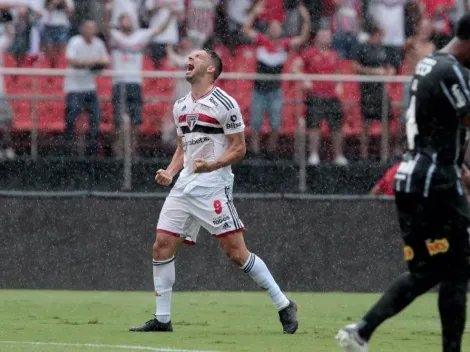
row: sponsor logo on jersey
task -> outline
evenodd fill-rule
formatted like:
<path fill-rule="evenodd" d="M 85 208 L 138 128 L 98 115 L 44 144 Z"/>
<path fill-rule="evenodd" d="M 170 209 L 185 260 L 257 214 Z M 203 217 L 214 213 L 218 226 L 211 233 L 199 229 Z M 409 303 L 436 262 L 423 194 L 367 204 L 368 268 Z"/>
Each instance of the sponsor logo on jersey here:
<path fill-rule="evenodd" d="M 208 141 L 211 139 L 208 137 L 201 137 L 201 138 L 189 140 L 187 142 L 186 139 L 183 143 L 183 147 L 191 146 L 193 145 L 197 145 Z"/>
<path fill-rule="evenodd" d="M 431 240 L 427 240 L 426 243 L 427 248 L 430 255 L 431 256 L 433 256 L 439 254 L 448 252 L 450 246 L 448 241 L 445 237 L 444 239 L 437 239 L 431 242 Z"/>
<path fill-rule="evenodd" d="M 177 104 L 180 104 L 185 101 L 186 97 L 184 97 L 182 98 L 178 100 L 177 99 Z"/>
<path fill-rule="evenodd" d="M 464 96 L 458 85 L 459 84 L 454 84 L 451 89 L 452 91 L 452 93 L 456 101 L 456 107 L 459 108 L 464 107 L 466 102 Z"/>
<path fill-rule="evenodd" d="M 213 224 L 216 225 L 222 224 L 222 223 L 227 221 L 231 219 L 230 218 L 228 215 L 224 215 L 214 218 L 213 219 Z"/>
<path fill-rule="evenodd" d="M 238 128 L 242 126 L 242 122 L 233 123 L 233 122 L 231 123 L 227 123 L 226 126 L 227 129 L 234 129 Z"/>
<path fill-rule="evenodd" d="M 404 257 L 405 261 L 409 261 L 413 260 L 414 256 L 414 252 L 412 248 L 409 246 L 405 246 L 404 249 Z"/>
<path fill-rule="evenodd" d="M 228 230 L 230 228 L 230 224 L 228 223 L 224 223 L 223 227 L 222 225 L 222 230 Z"/>
<path fill-rule="evenodd" d="M 217 108 L 218 104 L 215 100 L 214 97 L 210 97 L 209 100 L 210 102 L 214 104 L 214 106 L 216 106 Z"/>
<path fill-rule="evenodd" d="M 191 131 L 192 131 L 198 120 L 199 115 L 197 114 L 188 114 L 186 117 L 186 121 L 188 126 L 190 130 Z"/>
<path fill-rule="evenodd" d="M 181 111 L 185 111 L 186 109 L 186 105 L 182 107 L 184 108 L 181 109 Z"/>

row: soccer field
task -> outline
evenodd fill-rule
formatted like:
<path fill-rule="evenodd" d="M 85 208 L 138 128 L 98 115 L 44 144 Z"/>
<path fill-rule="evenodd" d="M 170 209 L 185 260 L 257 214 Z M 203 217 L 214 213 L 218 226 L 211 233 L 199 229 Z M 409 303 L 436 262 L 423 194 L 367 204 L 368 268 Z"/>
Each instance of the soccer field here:
<path fill-rule="evenodd" d="M 101 292 L 0 290 L 1 301 L 0 310 L 0 351 L 17 352 L 53 352 L 168 351 L 172 350 L 179 351 L 338 351 L 334 335 L 343 325 L 359 318 L 378 296 L 372 294 L 316 293 L 293 293 L 288 296 L 300 304 L 300 326 L 296 335 L 283 335 L 276 311 L 264 293 L 231 292 L 197 292 L 175 293 L 173 297 L 173 315 L 174 333 L 131 333 L 126 330 L 131 326 L 142 323 L 151 318 L 154 311 L 154 298 L 152 293 L 134 292 Z M 399 316 L 378 329 L 371 346 L 371 351 L 390 352 L 395 351 L 427 352 L 440 351 L 440 328 L 435 294 L 428 294 Z M 465 346 L 470 343 L 469 329 L 467 328 Z"/>

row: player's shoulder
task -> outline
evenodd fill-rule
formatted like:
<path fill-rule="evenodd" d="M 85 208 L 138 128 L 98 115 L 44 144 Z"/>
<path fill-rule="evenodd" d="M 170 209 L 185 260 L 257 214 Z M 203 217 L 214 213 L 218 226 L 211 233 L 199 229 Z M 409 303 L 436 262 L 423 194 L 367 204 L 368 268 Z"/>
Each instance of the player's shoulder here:
<path fill-rule="evenodd" d="M 78 45 L 82 43 L 83 43 L 83 39 L 81 35 L 75 35 L 70 38 L 68 44 L 69 46 Z"/>
<path fill-rule="evenodd" d="M 181 97 L 175 101 L 174 106 L 174 110 L 182 110 L 182 111 L 186 109 L 185 107 L 185 103 L 190 94 L 191 93 L 189 93 L 182 97 Z"/>
<path fill-rule="evenodd" d="M 220 109 L 229 111 L 233 109 L 238 108 L 238 104 L 236 100 L 226 92 L 220 88 L 219 87 L 215 87 L 211 93 L 207 98 L 213 104 Z"/>

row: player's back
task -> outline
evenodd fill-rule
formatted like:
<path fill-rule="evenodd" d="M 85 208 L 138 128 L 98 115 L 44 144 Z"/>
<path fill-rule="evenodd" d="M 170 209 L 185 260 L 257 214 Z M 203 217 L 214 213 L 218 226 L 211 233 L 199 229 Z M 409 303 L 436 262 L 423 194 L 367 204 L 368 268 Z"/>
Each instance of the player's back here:
<path fill-rule="evenodd" d="M 459 180 L 460 174 L 458 167 L 461 163 L 463 154 L 462 149 L 465 138 L 465 128 L 461 119 L 468 114 L 470 106 L 470 97 L 468 89 L 468 81 L 469 77 L 467 71 L 452 55 L 443 53 L 435 53 L 429 55 L 418 63 L 411 85 L 411 97 L 406 116 L 408 152 L 397 174 L 396 191 L 421 192 L 426 196 L 431 189 L 447 189 L 452 187 L 461 188 Z"/>

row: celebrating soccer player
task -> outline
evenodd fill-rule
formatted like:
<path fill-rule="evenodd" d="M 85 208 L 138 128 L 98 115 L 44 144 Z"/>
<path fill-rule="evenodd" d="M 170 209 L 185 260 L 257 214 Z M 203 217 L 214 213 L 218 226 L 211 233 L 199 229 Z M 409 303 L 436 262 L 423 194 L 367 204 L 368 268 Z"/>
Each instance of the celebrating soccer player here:
<path fill-rule="evenodd" d="M 406 115 L 408 149 L 395 177 L 396 203 L 405 244 L 404 255 L 410 270 L 395 281 L 373 308 L 357 324 L 349 325 L 339 331 L 337 338 L 344 352 L 368 352 L 368 342 L 376 329 L 381 323 L 399 313 L 419 296 L 439 284 L 438 305 L 441 319 L 443 352 L 460 352 L 466 317 L 466 299 L 469 276 L 470 240 L 470 216 L 469 205 L 461 176 L 461 172 L 464 156 L 463 148 L 470 112 L 469 74 L 465 67 L 470 67 L 470 14 L 466 14 L 458 23 L 455 38 L 443 49 L 427 56 L 418 63 L 410 88 L 411 97 Z"/>
<path fill-rule="evenodd" d="M 222 72 L 222 61 L 216 53 L 210 50 L 201 50 L 192 53 L 189 57 L 187 66 L 186 77 L 191 86 L 191 92 L 176 102 L 173 111 L 175 123 L 177 127 L 178 145 L 172 160 L 168 167 L 157 171 L 155 180 L 159 185 L 171 185 L 174 176 L 181 172 L 177 181 L 167 198 L 161 211 L 157 227 L 157 234 L 153 249 L 153 269 L 155 292 L 157 303 L 155 318 L 138 327 L 129 330 L 134 331 L 160 331 L 165 332 L 173 330 L 170 318 L 172 288 L 175 281 L 175 254 L 179 245 L 184 242 L 191 244 L 195 243 L 201 226 L 218 240 L 222 249 L 228 257 L 256 282 L 261 288 L 265 289 L 278 310 L 284 333 L 293 335 L 298 327 L 296 303 L 287 299 L 272 276 L 264 261 L 246 248 L 243 235 L 244 226 L 238 215 L 233 202 L 232 191 L 234 177 L 231 171 L 231 165 L 243 159 L 246 151 L 244 130 L 245 126 L 237 102 L 221 89 L 215 86 L 214 82 Z"/>

